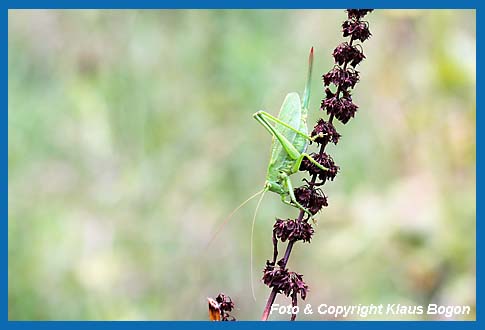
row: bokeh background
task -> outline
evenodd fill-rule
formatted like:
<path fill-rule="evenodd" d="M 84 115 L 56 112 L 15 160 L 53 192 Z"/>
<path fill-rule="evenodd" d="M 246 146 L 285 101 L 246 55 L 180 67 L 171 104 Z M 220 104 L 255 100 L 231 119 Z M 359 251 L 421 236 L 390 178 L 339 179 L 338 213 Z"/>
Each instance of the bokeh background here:
<path fill-rule="evenodd" d="M 9 319 L 14 320 L 207 320 L 207 297 L 223 292 L 235 300 L 237 319 L 259 319 L 270 290 L 258 282 L 260 272 L 272 252 L 271 233 L 274 217 L 294 217 L 297 211 L 281 204 L 277 195 L 267 194 L 259 213 L 254 242 L 256 303 L 250 293 L 250 224 L 255 200 L 239 211 L 207 250 L 205 246 L 216 227 L 234 207 L 263 186 L 271 138 L 250 116 L 260 108 L 276 114 L 287 92 L 304 90 L 308 49 L 315 46 L 315 74 L 312 86 L 310 125 L 323 113 L 318 109 L 324 91 L 319 77 L 333 66 L 331 51 L 342 39 L 340 25 L 346 16 L 343 10 L 159 10 L 155 11 L 45 10 L 9 10 L 9 155 Z M 310 290 L 306 304 L 387 304 L 424 305 L 431 303 L 472 306 L 472 314 L 458 319 L 475 319 L 475 287 L 476 158 L 475 147 L 475 11 L 455 10 L 378 10 L 366 16 L 374 36 L 363 45 L 367 59 L 360 65 L 361 79 L 354 92 L 354 101 L 361 106 L 354 121 L 336 127 L 344 137 L 328 150 L 342 170 L 334 181 L 324 186 L 331 205 L 318 215 L 318 223 L 312 244 L 297 244 L 289 263 L 290 269 L 303 273 Z M 431 319 L 428 316 L 379 316 L 390 319 Z M 299 319 L 325 319 L 317 314 Z M 287 298 L 279 296 L 277 303 L 290 303 Z"/>

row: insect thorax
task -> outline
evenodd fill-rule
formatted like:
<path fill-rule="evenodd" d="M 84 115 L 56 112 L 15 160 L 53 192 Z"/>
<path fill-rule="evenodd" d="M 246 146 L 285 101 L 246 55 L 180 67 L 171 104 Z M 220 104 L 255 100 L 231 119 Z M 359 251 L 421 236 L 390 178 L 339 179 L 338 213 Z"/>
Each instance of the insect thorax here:
<path fill-rule="evenodd" d="M 265 188 L 272 192 L 282 195 L 287 193 L 287 189 L 284 188 L 284 184 L 282 182 L 274 181 L 266 181 L 265 186 Z"/>
<path fill-rule="evenodd" d="M 278 169 L 270 166 L 268 170 L 265 186 L 268 190 L 274 192 L 278 194 L 288 194 L 288 189 L 286 183 L 286 178 L 290 173 L 290 169 L 293 163 L 294 162 L 288 162 L 287 166 L 288 167 L 284 169 L 280 167 Z"/>

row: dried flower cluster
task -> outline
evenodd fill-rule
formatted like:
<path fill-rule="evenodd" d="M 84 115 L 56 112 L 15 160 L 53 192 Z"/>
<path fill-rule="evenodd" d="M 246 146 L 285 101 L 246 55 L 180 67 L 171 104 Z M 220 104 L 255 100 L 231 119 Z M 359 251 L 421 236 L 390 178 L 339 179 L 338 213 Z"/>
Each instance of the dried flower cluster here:
<path fill-rule="evenodd" d="M 372 10 L 368 9 L 347 9 L 348 18 L 342 25 L 343 37 L 350 37 L 350 40 L 342 43 L 335 48 L 332 54 L 336 65 L 327 73 L 322 76 L 325 96 L 321 104 L 321 110 L 329 115 L 329 120 L 319 119 L 312 132 L 311 136 L 319 147 L 319 152 L 310 154 L 314 159 L 324 167 L 328 169 L 324 171 L 306 159 L 301 162 L 300 171 L 307 171 L 311 176 L 311 181 L 306 180 L 306 185 L 295 189 L 294 193 L 297 200 L 313 214 L 317 213 L 324 207 L 328 206 L 327 198 L 320 188 L 329 180 L 333 181 L 340 169 L 325 151 L 326 145 L 331 142 L 336 145 L 341 137 L 333 124 L 334 118 L 344 124 L 354 117 L 358 107 L 352 100 L 351 91 L 359 81 L 359 72 L 355 69 L 365 58 L 361 44 L 355 44 L 358 42 L 362 43 L 371 36 L 368 23 L 361 19 Z M 263 274 L 263 282 L 272 289 L 262 319 L 266 320 L 276 295 L 280 293 L 292 298 L 292 305 L 297 306 L 299 296 L 303 301 L 307 295 L 308 287 L 303 280 L 303 276 L 297 273 L 289 271 L 286 267 L 294 242 L 300 241 L 309 243 L 315 230 L 309 222 L 309 217 L 302 210 L 297 219 L 276 219 L 273 229 L 273 240 L 274 252 L 272 261 L 267 261 Z M 278 261 L 278 241 L 288 242 L 284 257 Z M 292 315 L 293 321 L 297 315 Z"/>
<path fill-rule="evenodd" d="M 218 293 L 220 294 L 214 299 L 208 297 L 209 309 L 209 316 L 210 320 L 215 321 L 235 321 L 235 318 L 229 314 L 234 308 L 234 304 L 229 296 L 222 293 Z"/>
<path fill-rule="evenodd" d="M 268 261 L 264 270 L 264 275 L 262 279 L 265 284 L 272 288 L 278 293 L 284 294 L 292 299 L 292 303 L 295 307 L 297 305 L 298 295 L 304 300 L 306 298 L 308 287 L 303 280 L 303 275 L 293 272 L 288 271 L 286 268 L 279 267 L 275 267 L 274 261 L 273 263 Z M 292 315 L 293 320 L 297 315 Z"/>
<path fill-rule="evenodd" d="M 278 239 L 282 242 L 288 241 L 296 241 L 300 240 L 304 242 L 310 242 L 312 236 L 314 232 L 314 230 L 311 225 L 307 222 L 289 219 L 287 220 L 277 219 L 274 225 L 274 233 L 277 239 Z"/>

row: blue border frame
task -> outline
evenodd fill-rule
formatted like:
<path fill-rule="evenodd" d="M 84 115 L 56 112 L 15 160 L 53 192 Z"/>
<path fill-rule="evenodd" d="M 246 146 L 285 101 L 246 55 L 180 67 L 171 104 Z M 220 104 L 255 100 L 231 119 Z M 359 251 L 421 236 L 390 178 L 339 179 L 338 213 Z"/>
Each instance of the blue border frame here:
<path fill-rule="evenodd" d="M 79 0 L 46 0 L 42 1 L 28 0 L 7 0 L 4 6 L 11 9 L 22 8 L 54 8 L 58 9 L 63 8 L 96 8 L 107 9 L 120 8 L 127 9 L 154 8 L 206 9 L 224 8 L 245 9 L 301 9 L 305 8 L 312 9 L 326 8 L 331 9 L 354 8 L 368 8 L 411 9 L 415 8 L 424 9 L 477 9 L 479 1 L 468 0 L 456 1 L 447 0 L 437 1 L 422 1 L 416 0 L 388 2 L 381 0 L 358 1 L 358 0 L 335 2 L 328 2 L 313 0 L 298 1 L 290 0 L 270 1 L 246 0 L 248 1 L 235 0 L 226 2 L 219 0 L 200 1 L 192 0 L 166 1 L 144 0 L 137 1 L 127 0 L 106 0 L 102 1 L 90 0 L 81 1 Z"/>
<path fill-rule="evenodd" d="M 7 215 L 4 223 L 6 252 L 3 263 L 8 269 L 8 9 L 55 9 L 67 8 L 71 9 L 98 8 L 102 9 L 115 8 L 125 9 L 176 8 L 208 9 L 221 8 L 241 9 L 252 8 L 262 9 L 285 8 L 291 9 L 304 8 L 327 8 L 331 9 L 350 8 L 371 8 L 380 9 L 386 8 L 415 9 L 476 9 L 477 23 L 477 53 L 476 80 L 477 110 L 480 104 L 479 89 L 481 82 L 482 65 L 479 60 L 482 49 L 480 41 L 483 41 L 482 28 L 478 22 L 484 22 L 484 11 L 480 7 L 479 1 L 463 0 L 459 2 L 447 0 L 437 1 L 419 1 L 413 0 L 388 3 L 382 0 L 362 1 L 328 2 L 311 0 L 299 1 L 290 0 L 270 1 L 257 1 L 253 0 L 224 2 L 219 0 L 211 0 L 203 2 L 191 0 L 169 1 L 139 0 L 107 0 L 103 1 L 87 0 L 46 0 L 42 1 L 24 0 L 8 0 L 0 5 L 3 12 L 1 34 L 3 38 L 4 48 L 1 54 L 3 65 L 1 71 L 5 109 L 2 113 L 2 128 L 5 134 L 2 146 L 4 150 L 4 166 L 2 176 L 4 184 L 2 189 L 4 202 L 3 207 L 3 213 Z M 481 302 L 481 287 L 478 282 L 482 271 L 479 262 L 479 257 L 482 243 L 478 239 L 478 234 L 481 230 L 480 222 L 476 221 L 476 240 L 477 244 L 476 263 L 477 321 L 461 321 L 457 322 L 441 321 L 424 322 L 420 321 L 320 321 L 298 322 L 264 322 L 242 321 L 235 322 L 175 321 L 130 321 L 126 322 L 112 321 L 46 321 L 42 322 L 30 321 L 8 321 L 8 271 L 2 271 L 2 279 L 4 284 L 5 299 L 1 305 L 6 312 L 6 318 L 0 321 L 0 328 L 5 329 L 50 329 L 75 328 L 111 329 L 128 328 L 159 329 L 165 327 L 197 329 L 213 327 L 230 328 L 272 328 L 285 329 L 290 327 L 296 329 L 321 328 L 353 328 L 376 329 L 406 329 L 410 327 L 424 328 L 461 329 L 481 328 L 483 326 Z M 476 111 L 477 128 L 476 133 L 477 144 L 476 155 L 477 164 L 481 163 L 480 141 L 482 134 L 479 129 L 484 119 L 480 111 Z M 480 190 L 481 176 L 477 166 L 476 186 L 477 206 L 477 221 L 480 214 Z"/>

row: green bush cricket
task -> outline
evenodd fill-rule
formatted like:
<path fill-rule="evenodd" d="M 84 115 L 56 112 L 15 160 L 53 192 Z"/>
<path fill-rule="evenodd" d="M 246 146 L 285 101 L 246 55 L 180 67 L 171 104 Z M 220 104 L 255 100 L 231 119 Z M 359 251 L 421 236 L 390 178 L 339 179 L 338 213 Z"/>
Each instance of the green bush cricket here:
<path fill-rule="evenodd" d="M 312 76 L 313 58 L 313 46 L 309 54 L 307 79 L 302 102 L 297 92 L 288 93 L 281 107 L 278 117 L 275 117 L 264 111 L 259 111 L 253 114 L 253 118 L 257 120 L 262 126 L 268 130 L 273 137 L 270 161 L 268 167 L 265 185 L 263 189 L 250 197 L 231 212 L 218 229 L 211 241 L 230 218 L 243 206 L 259 194 L 263 194 L 258 203 L 259 205 L 266 191 L 271 191 L 280 195 L 283 202 L 299 209 L 303 211 L 311 217 L 313 217 L 312 213 L 297 201 L 294 194 L 290 176 L 298 171 L 302 161 L 305 157 L 318 167 L 324 171 L 328 169 L 320 164 L 305 152 L 310 142 L 318 137 L 311 138 L 308 134 L 307 119 L 310 94 L 310 85 Z M 271 122 L 275 123 L 274 127 Z M 286 200 L 289 196 L 290 200 Z"/>
<path fill-rule="evenodd" d="M 306 153 L 309 142 L 313 140 L 308 134 L 307 119 L 310 94 L 310 86 L 312 74 L 313 58 L 313 46 L 309 54 L 308 74 L 302 102 L 297 92 L 287 94 L 277 118 L 266 112 L 262 111 L 256 112 L 253 116 L 260 124 L 272 134 L 273 138 L 270 160 L 263 192 L 267 191 L 271 191 L 280 195 L 284 203 L 298 208 L 303 211 L 311 217 L 313 217 L 312 213 L 297 201 L 294 194 L 290 176 L 299 171 L 300 165 L 302 161 L 305 157 L 322 170 L 328 170 Z M 274 122 L 274 126 L 270 124 Z"/>

